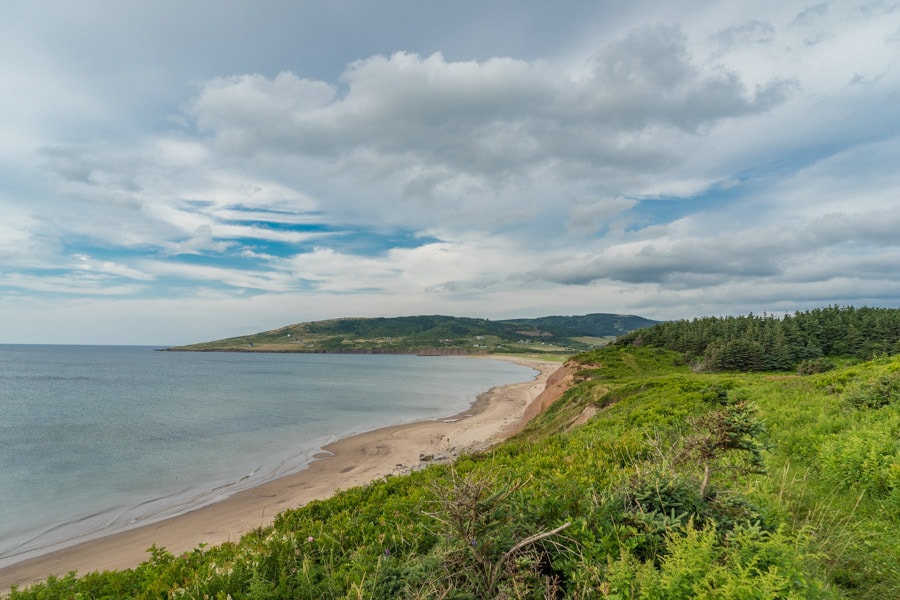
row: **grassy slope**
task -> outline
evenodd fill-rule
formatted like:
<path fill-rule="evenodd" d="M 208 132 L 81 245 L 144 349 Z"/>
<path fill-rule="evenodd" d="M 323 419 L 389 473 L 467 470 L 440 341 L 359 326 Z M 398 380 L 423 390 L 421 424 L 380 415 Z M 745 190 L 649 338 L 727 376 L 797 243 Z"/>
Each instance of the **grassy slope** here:
<path fill-rule="evenodd" d="M 674 353 L 657 349 L 612 347 L 577 356 L 578 383 L 516 438 L 485 454 L 339 493 L 335 498 L 282 514 L 275 525 L 230 544 L 177 557 L 158 550 L 138 570 L 57 580 L 28 592 L 13 592 L 12 598 L 128 597 L 301 598 L 492 597 L 506 592 L 507 597 L 542 598 L 550 588 L 560 597 L 583 598 L 893 598 L 900 593 L 900 357 L 886 358 L 817 375 L 695 373 L 678 364 Z M 705 496 L 698 493 L 702 467 L 699 461 L 683 461 L 686 440 L 696 440 L 705 428 L 692 418 L 722 410 L 723 404 L 755 407 L 767 428 L 766 474 L 742 474 L 737 468 L 717 471 Z M 511 557 L 504 553 L 529 537 L 569 523 L 564 531 L 523 546 Z M 724 453 L 721 466 L 741 467 L 742 451 Z M 594 411 L 595 416 L 582 426 L 570 425 Z"/>

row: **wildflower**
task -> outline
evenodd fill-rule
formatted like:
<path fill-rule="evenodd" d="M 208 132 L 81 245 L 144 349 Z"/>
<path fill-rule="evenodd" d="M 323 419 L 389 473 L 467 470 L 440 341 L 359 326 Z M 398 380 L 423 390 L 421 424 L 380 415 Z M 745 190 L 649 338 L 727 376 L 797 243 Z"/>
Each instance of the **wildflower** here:
<path fill-rule="evenodd" d="M 385 556 L 390 556 L 390 549 L 388 548 L 386 548 L 384 552 Z"/>
<path fill-rule="evenodd" d="M 314 537 L 313 536 L 309 536 L 307 541 L 311 543 L 314 541 Z"/>

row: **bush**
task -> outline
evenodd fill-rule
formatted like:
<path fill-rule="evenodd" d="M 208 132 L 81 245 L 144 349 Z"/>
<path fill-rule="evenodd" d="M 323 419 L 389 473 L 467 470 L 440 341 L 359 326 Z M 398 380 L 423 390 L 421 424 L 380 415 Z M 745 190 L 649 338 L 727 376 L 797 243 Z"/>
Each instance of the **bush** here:
<path fill-rule="evenodd" d="M 836 367 L 832 362 L 822 357 L 817 358 L 802 360 L 797 367 L 797 373 L 800 375 L 808 375 L 827 372 L 832 370 Z"/>
<path fill-rule="evenodd" d="M 729 600 L 737 598 L 766 600 L 775 598 L 818 599 L 838 596 L 820 579 L 810 576 L 806 571 L 804 563 L 808 556 L 796 549 L 797 539 L 780 531 L 769 532 L 750 525 L 738 527 L 726 535 L 726 544 L 719 543 L 720 535 L 713 526 L 699 527 L 690 522 L 683 532 L 669 534 L 668 551 L 659 565 L 625 554 L 609 562 L 604 579 L 597 586 L 601 597 L 612 599 L 659 599 L 674 600 L 703 598 Z"/>
<path fill-rule="evenodd" d="M 518 482 L 497 486 L 496 477 L 489 474 L 460 474 L 452 468 L 447 478 L 433 485 L 431 506 L 435 509 L 428 514 L 435 520 L 442 540 L 433 555 L 439 557 L 438 579 L 432 583 L 434 588 L 462 595 L 450 597 L 494 598 L 503 589 L 514 590 L 519 598 L 541 597 L 543 589 L 555 588 L 554 576 L 542 572 L 542 564 L 549 561 L 536 544 L 557 534 L 568 527 L 566 523 L 551 530 L 525 536 L 521 526 L 529 520 L 525 516 L 528 510 L 516 496 L 522 484 Z"/>
<path fill-rule="evenodd" d="M 895 371 L 888 373 L 884 373 L 872 379 L 858 384 L 845 393 L 845 400 L 852 406 L 859 408 L 877 409 L 892 404 L 900 404 L 900 371 Z"/>

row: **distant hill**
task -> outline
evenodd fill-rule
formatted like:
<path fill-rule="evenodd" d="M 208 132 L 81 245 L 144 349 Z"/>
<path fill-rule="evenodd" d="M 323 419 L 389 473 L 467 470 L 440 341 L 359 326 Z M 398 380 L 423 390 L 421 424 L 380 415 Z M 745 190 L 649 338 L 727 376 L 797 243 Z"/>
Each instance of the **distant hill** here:
<path fill-rule="evenodd" d="M 578 316 L 552 316 L 529 319 L 492 320 L 437 315 L 384 318 L 345 318 L 294 324 L 261 333 L 171 348 L 166 350 L 187 351 L 299 352 L 460 354 L 502 352 L 552 352 L 568 354 L 604 345 L 619 336 L 659 322 L 638 316 L 598 313 Z"/>
<path fill-rule="evenodd" d="M 579 316 L 551 316 L 529 319 L 518 319 L 502 320 L 498 323 L 508 323 L 519 324 L 525 327 L 534 327 L 553 332 L 564 337 L 592 336 L 597 337 L 616 337 L 640 329 L 654 325 L 660 322 L 633 315 L 625 315 L 597 313 Z"/>

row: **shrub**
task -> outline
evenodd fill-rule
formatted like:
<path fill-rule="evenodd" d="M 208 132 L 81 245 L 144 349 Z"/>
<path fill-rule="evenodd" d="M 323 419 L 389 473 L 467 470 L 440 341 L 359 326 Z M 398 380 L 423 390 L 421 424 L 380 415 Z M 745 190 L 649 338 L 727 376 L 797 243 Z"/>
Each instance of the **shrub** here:
<path fill-rule="evenodd" d="M 877 409 L 892 404 L 900 404 L 900 371 L 888 372 L 867 381 L 860 383 L 848 390 L 845 394 L 845 400 L 852 406 L 859 408 Z"/>
<path fill-rule="evenodd" d="M 761 439 L 767 432 L 765 424 L 756 417 L 757 412 L 755 408 L 745 402 L 728 403 L 723 409 L 711 411 L 692 420 L 690 424 L 697 432 L 685 438 L 682 449 L 676 458 L 679 463 L 695 462 L 704 470 L 699 492 L 701 496 L 705 496 L 713 474 L 723 471 L 730 471 L 734 473 L 764 473 L 762 451 L 766 448 Z"/>
<path fill-rule="evenodd" d="M 797 540 L 781 531 L 770 532 L 751 525 L 737 527 L 726 536 L 727 544 L 719 543 L 720 535 L 713 526 L 699 527 L 690 522 L 683 532 L 669 534 L 668 551 L 658 565 L 626 554 L 609 561 L 604 580 L 598 582 L 599 597 L 613 599 L 660 599 L 673 600 L 703 598 L 729 600 L 737 598 L 766 600 L 776 598 L 819 599 L 837 596 L 821 579 L 809 576 L 803 563 L 809 556 L 796 548 Z"/>
<path fill-rule="evenodd" d="M 552 575 L 542 573 L 542 564 L 549 561 L 535 544 L 559 533 L 568 527 L 570 523 L 525 537 L 521 530 L 525 509 L 516 497 L 520 482 L 497 486 L 495 477 L 489 474 L 460 474 L 452 468 L 447 478 L 433 485 L 431 506 L 435 509 L 428 514 L 436 521 L 442 541 L 435 552 L 440 559 L 439 581 L 434 582 L 435 588 L 464 593 L 459 597 L 494 598 L 502 588 L 517 590 L 518 597 L 531 597 L 546 588 L 555 586 Z"/>
<path fill-rule="evenodd" d="M 832 370 L 836 367 L 832 362 L 822 357 L 802 360 L 798 365 L 797 372 L 800 375 L 808 375 L 827 372 Z"/>

